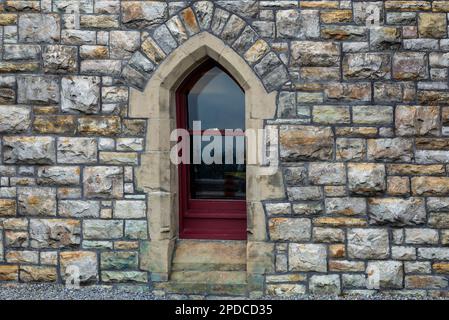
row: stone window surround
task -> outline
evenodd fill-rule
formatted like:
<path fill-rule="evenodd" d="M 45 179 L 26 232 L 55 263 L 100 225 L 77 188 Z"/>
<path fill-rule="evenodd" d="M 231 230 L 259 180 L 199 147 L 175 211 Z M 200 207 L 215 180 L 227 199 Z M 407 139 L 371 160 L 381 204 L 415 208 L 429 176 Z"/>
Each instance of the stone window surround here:
<path fill-rule="evenodd" d="M 149 245 L 141 249 L 142 264 L 143 268 L 151 272 L 153 281 L 167 281 L 170 273 L 171 261 L 178 233 L 177 167 L 170 162 L 170 149 L 172 144 L 169 140 L 170 132 L 176 127 L 175 93 L 182 80 L 207 57 L 214 59 L 229 71 L 245 91 L 246 107 L 246 128 L 256 129 L 263 128 L 265 120 L 275 118 L 277 91 L 267 93 L 262 83 L 242 58 L 221 40 L 207 32 L 203 32 L 192 37 L 172 52 L 156 70 L 143 92 L 131 88 L 129 117 L 148 119 L 148 128 L 146 136 L 146 150 L 141 157 L 141 165 L 136 171 L 137 188 L 147 194 L 147 215 L 150 238 Z M 281 170 L 271 176 L 259 175 L 260 166 L 250 165 L 247 170 L 248 233 L 247 246 L 247 262 L 248 284 L 259 275 L 274 271 L 274 243 L 267 242 L 266 220 L 262 202 L 266 200 L 284 199 L 285 193 Z M 262 281 L 254 281 L 261 285 Z"/>

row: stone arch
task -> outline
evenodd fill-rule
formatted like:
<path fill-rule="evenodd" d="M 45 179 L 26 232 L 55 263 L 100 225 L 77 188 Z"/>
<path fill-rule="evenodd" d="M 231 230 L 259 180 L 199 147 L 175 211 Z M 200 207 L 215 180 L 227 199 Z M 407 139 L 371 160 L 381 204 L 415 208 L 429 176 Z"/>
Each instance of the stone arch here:
<path fill-rule="evenodd" d="M 136 178 L 137 188 L 147 194 L 147 200 L 150 241 L 141 247 L 142 268 L 151 272 L 153 281 L 168 280 L 172 255 L 177 235 L 178 220 L 177 195 L 177 167 L 170 162 L 170 150 L 173 144 L 169 139 L 170 133 L 175 127 L 175 91 L 184 78 L 207 57 L 214 59 L 226 68 L 245 90 L 246 110 L 246 128 L 261 129 L 267 119 L 273 119 L 276 111 L 276 90 L 269 93 L 250 66 L 231 48 L 223 41 L 208 32 L 201 32 L 191 37 L 164 59 L 153 73 L 143 91 L 131 89 L 130 96 L 129 117 L 148 119 L 148 128 L 146 136 L 146 149 L 141 158 L 140 166 L 136 170 Z M 247 267 L 248 273 L 260 275 L 273 271 L 274 260 L 273 256 L 274 244 L 267 242 L 266 220 L 262 201 L 285 198 L 285 193 L 282 176 L 280 170 L 270 175 L 263 174 L 263 167 L 256 165 L 247 165 L 248 234 Z M 264 285 L 259 277 L 248 276 L 248 279 L 258 279 L 258 285 Z"/>
<path fill-rule="evenodd" d="M 269 42 L 265 41 L 242 17 L 216 4 L 212 1 L 196 1 L 188 7 L 179 11 L 167 19 L 165 23 L 160 24 L 148 31 L 149 34 L 138 49 L 123 68 L 121 75 L 122 80 L 130 86 L 142 91 L 150 79 L 163 61 L 180 46 L 194 36 L 200 33 L 207 32 L 221 39 L 228 47 L 233 49 L 248 65 L 261 80 L 267 92 L 271 92 L 280 88 L 291 80 L 288 69 Z"/>

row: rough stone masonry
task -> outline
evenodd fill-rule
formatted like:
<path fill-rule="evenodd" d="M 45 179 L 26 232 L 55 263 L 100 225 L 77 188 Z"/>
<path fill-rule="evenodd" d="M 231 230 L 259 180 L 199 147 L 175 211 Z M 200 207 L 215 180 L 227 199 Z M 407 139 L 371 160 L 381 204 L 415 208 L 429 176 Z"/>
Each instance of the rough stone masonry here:
<path fill-rule="evenodd" d="M 144 270 L 140 249 L 152 237 L 148 233 L 146 195 L 135 186 L 134 173 L 145 146 L 146 120 L 127 117 L 130 87 L 142 90 L 153 72 L 179 45 L 201 32 L 209 32 L 233 48 L 253 69 L 268 91 L 278 92 L 277 117 L 268 123 L 278 127 L 280 134 L 280 156 L 286 189 L 285 199 L 264 203 L 270 242 L 274 243 L 273 264 L 263 279 L 265 294 L 274 295 L 394 292 L 436 296 L 448 296 L 449 254 L 449 49 L 448 25 L 449 1 L 405 0 L 367 1 L 348 0 L 266 1 L 245 0 L 189 1 L 79 0 L 5 0 L 0 3 L 1 60 L 0 65 L 0 282 L 63 282 L 68 275 L 67 268 L 73 264 L 79 267 L 82 284 L 139 284 L 152 288 L 150 273 Z M 374 275 L 379 277 L 379 287 L 369 286 Z"/>

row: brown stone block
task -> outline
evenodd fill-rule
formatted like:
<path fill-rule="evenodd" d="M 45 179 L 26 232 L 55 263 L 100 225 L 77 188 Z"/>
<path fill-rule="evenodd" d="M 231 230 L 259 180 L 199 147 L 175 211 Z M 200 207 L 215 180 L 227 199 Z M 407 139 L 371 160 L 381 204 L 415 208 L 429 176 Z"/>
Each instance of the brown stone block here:
<path fill-rule="evenodd" d="M 449 177 L 412 177 L 412 193 L 415 195 L 435 196 L 448 195 L 449 193 Z"/>
<path fill-rule="evenodd" d="M 53 282 L 57 280 L 57 272 L 55 267 L 28 266 L 20 266 L 20 280 L 24 282 Z"/>
<path fill-rule="evenodd" d="M 449 103 L 449 92 L 441 91 L 433 91 L 423 90 L 417 92 L 418 103 L 426 105 L 448 105 Z"/>
<path fill-rule="evenodd" d="M 0 217 L 13 216 L 17 215 L 16 214 L 16 201 L 13 199 L 0 199 Z"/>
<path fill-rule="evenodd" d="M 366 226 L 367 224 L 366 220 L 364 219 L 358 218 L 336 217 L 319 217 L 321 218 L 317 218 L 313 219 L 313 225 L 318 226 L 328 226 L 343 227 Z"/>
<path fill-rule="evenodd" d="M 445 38 L 447 35 L 447 28 L 446 13 L 420 13 L 418 17 L 418 28 L 419 36 L 423 38 Z"/>
<path fill-rule="evenodd" d="M 94 117 L 85 116 L 87 117 L 80 117 L 78 120 L 78 130 L 81 134 L 86 135 L 95 135 L 104 136 L 115 135 L 121 132 L 121 128 L 120 117 L 116 116 L 106 116 L 98 117 L 92 116 Z"/>
<path fill-rule="evenodd" d="M 18 279 L 18 266 L 14 265 L 0 265 L 0 281 L 17 281 Z"/>
<path fill-rule="evenodd" d="M 412 276 L 406 276 L 405 279 L 405 287 L 407 288 L 420 289 L 434 289 L 443 288 L 447 286 L 448 282 L 445 278 L 446 277 L 438 276 L 430 276 L 421 275 L 423 276 L 414 275 Z"/>
<path fill-rule="evenodd" d="M 433 263 L 432 268 L 435 272 L 440 273 L 449 273 L 449 263 L 440 262 L 438 263 Z"/>
<path fill-rule="evenodd" d="M 333 133 L 330 127 L 293 126 L 281 126 L 280 131 L 281 157 L 283 161 L 294 161 L 302 159 L 315 160 L 331 160 L 333 156 L 333 146 L 334 144 Z"/>
<path fill-rule="evenodd" d="M 53 115 L 51 116 L 35 116 L 33 124 L 33 130 L 38 133 L 71 134 L 75 134 L 76 130 L 76 120 L 75 116 L 57 115 Z"/>
<path fill-rule="evenodd" d="M 321 11 L 321 21 L 325 23 L 340 23 L 351 22 L 352 20 L 352 10 L 334 10 L 330 11 Z"/>
<path fill-rule="evenodd" d="M 334 245 L 329 245 L 329 257 L 332 258 L 342 258 L 346 256 L 346 249 L 344 244 L 332 244 Z"/>
<path fill-rule="evenodd" d="M 405 177 L 388 177 L 387 180 L 387 193 L 390 195 L 405 195 L 409 194 L 410 190 L 410 183 L 409 178 Z"/>
<path fill-rule="evenodd" d="M 9 25 L 13 25 L 17 23 L 17 15 L 13 13 L 7 14 L 8 13 L 4 14 L 0 14 L 0 25 L 4 26 Z"/>
<path fill-rule="evenodd" d="M 445 174 L 445 170 L 444 165 L 437 164 L 433 165 L 425 165 L 403 164 L 387 164 L 387 171 L 388 175 L 440 175 Z"/>
<path fill-rule="evenodd" d="M 431 1 L 423 0 L 389 0 L 385 1 L 385 9 L 389 11 L 426 11 L 431 10 Z"/>
<path fill-rule="evenodd" d="M 449 150 L 449 138 L 416 138 L 415 143 L 417 149 L 424 150 Z"/>

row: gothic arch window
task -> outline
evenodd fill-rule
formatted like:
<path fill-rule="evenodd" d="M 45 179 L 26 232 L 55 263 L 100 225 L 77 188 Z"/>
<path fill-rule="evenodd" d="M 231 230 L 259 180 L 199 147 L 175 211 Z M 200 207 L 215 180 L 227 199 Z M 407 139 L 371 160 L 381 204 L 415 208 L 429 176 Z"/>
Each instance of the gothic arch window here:
<path fill-rule="evenodd" d="M 212 59 L 208 59 L 190 73 L 182 83 L 176 93 L 176 104 L 177 128 L 187 130 L 189 135 L 189 162 L 178 165 L 179 181 L 179 238 L 200 239 L 225 239 L 242 240 L 246 239 L 246 176 L 244 131 L 245 127 L 245 92 L 228 72 L 220 65 Z"/>

